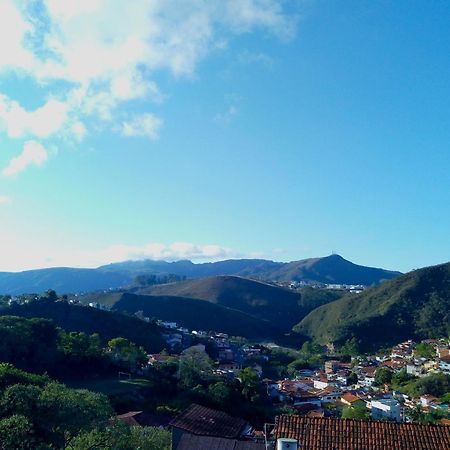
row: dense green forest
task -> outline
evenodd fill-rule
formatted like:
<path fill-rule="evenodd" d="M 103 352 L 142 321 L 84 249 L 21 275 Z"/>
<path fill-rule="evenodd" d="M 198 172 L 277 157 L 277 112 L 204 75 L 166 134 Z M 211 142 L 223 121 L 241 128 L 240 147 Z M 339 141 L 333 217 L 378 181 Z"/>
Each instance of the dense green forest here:
<path fill-rule="evenodd" d="M 125 315 L 77 305 L 71 305 L 64 301 L 58 301 L 54 298 L 47 296 L 42 296 L 25 303 L 8 305 L 5 301 L 0 307 L 0 315 L 11 315 L 29 318 L 43 318 L 50 319 L 58 326 L 68 331 L 80 331 L 89 334 L 97 333 L 103 342 L 107 341 L 118 336 L 124 337 L 142 346 L 149 352 L 156 352 L 164 349 L 164 344 L 157 326 L 153 323 L 148 323 L 137 318 Z"/>
<path fill-rule="evenodd" d="M 370 289 L 358 295 L 348 294 L 341 299 L 318 308 L 306 317 L 293 329 L 321 343 L 333 342 L 342 343 L 354 337 L 361 349 L 371 349 L 375 347 L 388 346 L 409 338 L 420 340 L 432 337 L 450 335 L 450 263 L 414 271 Z"/>
<path fill-rule="evenodd" d="M 82 389 L 72 389 L 52 380 L 48 376 L 36 375 L 18 369 L 10 364 L 0 363 L 0 450 L 62 449 L 83 450 L 90 448 L 100 450 L 134 450 L 141 447 L 150 450 L 168 450 L 170 446 L 170 434 L 166 431 L 150 428 L 146 430 L 128 427 L 111 421 L 113 410 L 107 396 Z"/>

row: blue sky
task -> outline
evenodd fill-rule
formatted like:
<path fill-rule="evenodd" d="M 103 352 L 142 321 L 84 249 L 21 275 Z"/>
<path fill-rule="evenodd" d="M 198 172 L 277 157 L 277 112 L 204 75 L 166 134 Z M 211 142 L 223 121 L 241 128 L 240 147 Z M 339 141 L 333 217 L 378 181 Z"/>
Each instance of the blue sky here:
<path fill-rule="evenodd" d="M 0 270 L 18 270 L 59 265 L 90 266 L 131 258 L 188 259 L 200 261 L 242 257 L 260 257 L 286 261 L 337 253 L 354 262 L 404 271 L 449 260 L 450 250 L 450 10 L 446 1 L 422 1 L 220 0 L 201 1 L 43 0 L 27 2 L 0 0 Z"/>

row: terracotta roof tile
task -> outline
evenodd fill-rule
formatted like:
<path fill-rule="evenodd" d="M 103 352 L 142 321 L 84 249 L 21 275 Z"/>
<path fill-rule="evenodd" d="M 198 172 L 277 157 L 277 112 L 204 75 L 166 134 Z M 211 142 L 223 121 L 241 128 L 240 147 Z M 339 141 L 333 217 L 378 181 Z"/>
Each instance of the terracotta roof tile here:
<path fill-rule="evenodd" d="M 233 417 L 221 411 L 216 410 L 193 404 L 186 410 L 172 420 L 169 425 L 183 430 L 193 434 L 205 436 L 213 436 L 227 438 L 239 438 L 247 425 L 246 421 L 240 418 Z"/>
<path fill-rule="evenodd" d="M 276 438 L 283 437 L 297 439 L 303 450 L 378 450 L 382 449 L 397 450 L 450 450 L 450 427 L 439 425 L 422 425 L 418 424 L 339 419 L 307 417 L 288 415 L 278 416 L 274 433 Z"/>

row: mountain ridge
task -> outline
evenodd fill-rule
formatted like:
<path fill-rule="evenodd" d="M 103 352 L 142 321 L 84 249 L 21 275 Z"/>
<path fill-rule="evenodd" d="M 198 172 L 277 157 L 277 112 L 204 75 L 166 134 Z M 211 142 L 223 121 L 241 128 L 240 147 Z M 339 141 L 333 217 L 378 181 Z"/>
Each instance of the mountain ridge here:
<path fill-rule="evenodd" d="M 359 284 L 370 285 L 399 276 L 400 272 L 358 265 L 346 260 L 337 254 L 324 257 L 307 259 L 289 262 L 278 262 L 261 259 L 241 259 L 204 263 L 194 263 L 188 260 L 183 260 L 171 262 L 150 260 L 128 261 L 113 263 L 92 269 L 59 267 L 18 272 L 0 272 L 0 293 L 15 295 L 26 293 L 38 293 L 50 288 L 54 289 L 61 293 L 77 293 L 120 288 L 131 283 L 136 276 L 143 274 L 167 275 L 172 274 L 191 279 L 222 275 L 230 275 L 275 282 L 303 281 L 336 284 Z"/>

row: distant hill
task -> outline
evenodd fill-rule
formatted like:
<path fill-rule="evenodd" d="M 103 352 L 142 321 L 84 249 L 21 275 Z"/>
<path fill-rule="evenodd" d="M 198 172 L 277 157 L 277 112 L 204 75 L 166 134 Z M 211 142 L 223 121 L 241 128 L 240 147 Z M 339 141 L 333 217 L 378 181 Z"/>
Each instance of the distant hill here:
<path fill-rule="evenodd" d="M 89 334 L 98 333 L 104 342 L 116 337 L 124 337 L 144 347 L 147 351 L 156 352 L 164 348 L 164 344 L 158 327 L 154 324 L 148 323 L 134 317 L 130 317 L 125 315 L 76 305 L 71 305 L 65 302 L 40 299 L 24 304 L 15 304 L 0 308 L 0 316 L 18 316 L 26 318 L 41 318 L 50 319 L 58 326 L 67 331 L 82 331 Z"/>
<path fill-rule="evenodd" d="M 219 276 L 143 288 L 131 292 L 88 295 L 82 299 L 86 302 L 92 300 L 111 305 L 118 310 L 132 312 L 142 310 L 146 316 L 153 317 L 164 320 L 173 320 L 190 329 L 214 330 L 247 337 L 271 338 L 277 335 L 291 331 L 291 328 L 316 307 L 339 298 L 343 293 L 336 291 L 328 291 L 306 288 L 299 293 L 258 281 L 232 276 Z"/>
<path fill-rule="evenodd" d="M 185 297 L 139 295 L 124 293 L 113 306 L 114 310 L 132 313 L 142 311 L 145 316 L 167 321 L 174 321 L 179 325 L 192 330 L 216 331 L 225 333 L 235 336 L 242 336 L 248 338 L 258 338 L 263 339 L 274 338 L 282 334 L 283 330 L 270 322 L 250 315 L 238 310 L 227 308 L 220 305 Z"/>
<path fill-rule="evenodd" d="M 370 285 L 394 278 L 401 273 L 386 270 L 361 266 L 352 263 L 337 255 L 333 255 L 325 257 L 309 259 L 287 263 L 277 262 L 259 259 L 249 259 L 229 260 L 210 263 L 195 264 L 186 260 L 171 262 L 147 260 L 137 261 L 128 261 L 106 265 L 95 269 L 59 268 L 40 269 L 20 272 L 0 272 L 0 294 L 7 294 L 16 295 L 26 293 L 41 293 L 50 287 L 60 293 L 78 293 L 114 289 L 128 285 L 133 282 L 136 276 L 144 274 L 167 275 L 171 274 L 192 279 L 223 275 L 232 275 L 268 281 L 305 281 L 335 284 L 359 284 Z"/>
<path fill-rule="evenodd" d="M 128 261 L 106 265 L 99 268 L 104 271 L 120 271 L 135 276 L 141 273 L 166 274 L 173 274 L 190 278 L 199 278 L 220 275 L 236 275 L 246 277 L 250 277 L 262 275 L 268 273 L 281 267 L 286 263 L 277 262 L 260 259 L 234 259 L 215 262 L 201 263 L 196 264 L 188 260 L 183 260 L 171 262 L 150 260 L 134 261 Z"/>
<path fill-rule="evenodd" d="M 323 258 L 314 258 L 287 263 L 277 269 L 270 272 L 270 279 L 277 281 L 293 280 L 300 281 L 320 282 L 330 284 L 352 284 L 373 285 L 399 276 L 402 273 L 378 268 L 367 267 L 355 264 L 338 255 L 331 255 Z"/>
<path fill-rule="evenodd" d="M 118 270 L 134 274 L 145 272 L 163 274 L 171 273 L 189 278 L 199 278 L 222 275 L 232 275 L 269 281 L 306 281 L 333 284 L 357 284 L 370 285 L 394 278 L 402 273 L 388 270 L 357 265 L 338 255 L 331 255 L 326 257 L 308 259 L 286 263 L 257 259 L 228 260 L 211 263 L 194 264 L 190 261 L 183 261 L 171 262 L 144 260 L 146 261 L 131 261 L 103 266 L 99 269 L 106 270 Z"/>
<path fill-rule="evenodd" d="M 262 282 L 234 276 L 217 276 L 200 279 L 188 280 L 183 282 L 149 287 L 137 291 L 142 294 L 179 296 L 198 299 L 220 305 L 224 307 L 240 311 L 258 318 L 269 321 L 284 330 L 288 330 L 296 323 L 298 317 L 303 317 L 313 309 L 323 303 L 315 298 L 306 299 L 299 293 Z"/>
<path fill-rule="evenodd" d="M 105 271 L 100 269 L 56 268 L 51 268 L 47 269 L 39 269 L 20 272 L 0 272 L 0 293 L 4 294 L 17 295 L 27 293 L 41 293 L 50 288 L 60 293 L 72 293 L 87 292 L 112 288 L 117 288 L 125 284 L 130 283 L 133 277 L 126 273 Z"/>
<path fill-rule="evenodd" d="M 450 263 L 414 271 L 370 289 L 358 295 L 349 294 L 334 302 L 317 308 L 302 320 L 293 330 L 313 338 L 322 343 L 333 342 L 342 342 L 353 337 L 359 341 L 362 347 L 367 349 L 395 343 L 408 338 L 418 339 L 450 335 Z"/>

